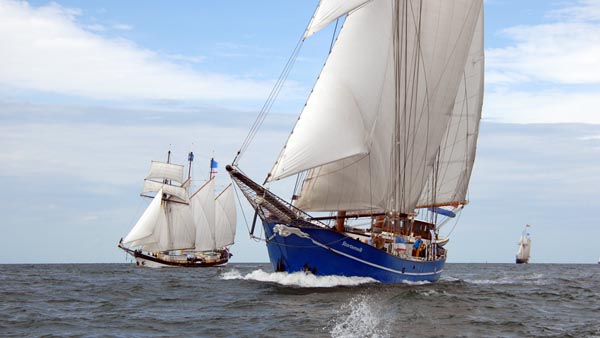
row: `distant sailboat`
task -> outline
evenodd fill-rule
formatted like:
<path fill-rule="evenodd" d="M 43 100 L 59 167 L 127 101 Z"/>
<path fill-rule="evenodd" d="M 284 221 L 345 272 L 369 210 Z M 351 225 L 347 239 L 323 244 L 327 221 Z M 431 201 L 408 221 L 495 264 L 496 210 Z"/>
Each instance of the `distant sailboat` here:
<path fill-rule="evenodd" d="M 528 223 L 523 231 L 518 243 L 519 247 L 516 256 L 516 264 L 528 263 L 530 256 L 531 240 L 530 235 L 527 231 L 530 226 Z"/>
<path fill-rule="evenodd" d="M 321 0 L 301 42 L 295 52 L 306 38 L 340 17 L 346 18 L 292 133 L 263 185 L 254 181 L 244 174 L 237 162 L 247 145 L 247 139 L 228 171 L 255 211 L 254 220 L 261 219 L 270 260 L 275 270 L 288 272 L 305 271 L 320 275 L 364 276 L 388 283 L 408 281 L 436 281 L 441 277 L 446 259 L 445 239 L 439 238 L 439 226 L 467 203 L 466 196 L 475 156 L 483 96 L 484 51 L 483 44 L 483 0 Z M 297 189 L 292 195 L 292 204 L 270 192 L 267 184 L 297 174 Z"/>
<path fill-rule="evenodd" d="M 216 162 L 211 159 L 211 171 L 209 180 L 190 196 L 188 192 L 191 182 L 191 168 L 188 172 L 188 179 L 183 179 L 184 166 L 170 163 L 170 150 L 167 163 L 152 161 L 151 169 L 144 182 L 143 193 L 156 193 L 151 203 L 126 237 L 119 242 L 117 246 L 135 258 L 137 265 L 152 267 L 170 266 L 193 267 L 221 266 L 227 264 L 231 255 L 227 246 L 233 245 L 236 229 L 236 212 L 233 188 L 230 183 L 215 199 L 213 174 L 216 168 Z M 191 151 L 188 157 L 190 169 L 194 156 Z"/>

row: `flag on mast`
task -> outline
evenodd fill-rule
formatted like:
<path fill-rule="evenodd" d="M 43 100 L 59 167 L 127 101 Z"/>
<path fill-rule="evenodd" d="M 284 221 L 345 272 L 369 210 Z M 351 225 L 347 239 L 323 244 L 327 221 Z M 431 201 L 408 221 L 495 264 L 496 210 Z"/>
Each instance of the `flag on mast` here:
<path fill-rule="evenodd" d="M 213 159 L 215 158 L 211 158 L 210 169 L 210 175 L 218 173 L 217 169 L 218 167 L 218 162 Z"/>

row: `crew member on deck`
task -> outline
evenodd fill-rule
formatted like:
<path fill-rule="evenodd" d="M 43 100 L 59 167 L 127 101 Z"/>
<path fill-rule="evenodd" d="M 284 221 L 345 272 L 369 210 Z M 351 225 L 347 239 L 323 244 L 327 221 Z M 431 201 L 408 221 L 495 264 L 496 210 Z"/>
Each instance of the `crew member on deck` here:
<path fill-rule="evenodd" d="M 413 245 L 413 256 L 417 257 L 419 256 L 421 244 L 423 243 L 421 237 L 419 236 L 417 236 L 415 241 Z"/>

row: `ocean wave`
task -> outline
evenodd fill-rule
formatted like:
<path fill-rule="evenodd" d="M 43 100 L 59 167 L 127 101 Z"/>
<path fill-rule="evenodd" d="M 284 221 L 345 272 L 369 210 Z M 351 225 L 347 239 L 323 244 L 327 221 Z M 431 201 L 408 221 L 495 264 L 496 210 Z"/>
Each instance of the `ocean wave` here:
<path fill-rule="evenodd" d="M 376 283 L 377 281 L 371 278 L 365 277 L 328 276 L 317 276 L 309 273 L 301 272 L 288 273 L 284 272 L 266 272 L 260 269 L 251 272 L 245 275 L 234 269 L 223 274 L 221 278 L 225 280 L 231 280 L 236 279 L 275 283 L 286 286 L 293 286 L 307 288 L 321 288 L 341 286 L 353 286 L 371 283 Z"/>
<path fill-rule="evenodd" d="M 465 279 L 466 282 L 473 284 L 487 284 L 491 285 L 502 284 L 523 284 L 544 285 L 548 283 L 546 279 L 543 274 L 533 273 L 535 274 L 528 274 L 513 276 L 507 276 L 499 277 L 495 279 Z"/>
<path fill-rule="evenodd" d="M 381 310 L 377 305 L 377 301 L 363 294 L 354 297 L 347 303 L 343 304 L 339 310 L 334 321 L 334 325 L 330 332 L 331 337 L 338 338 L 363 337 L 390 337 L 389 329 L 386 323 L 386 318 L 380 314 Z"/>

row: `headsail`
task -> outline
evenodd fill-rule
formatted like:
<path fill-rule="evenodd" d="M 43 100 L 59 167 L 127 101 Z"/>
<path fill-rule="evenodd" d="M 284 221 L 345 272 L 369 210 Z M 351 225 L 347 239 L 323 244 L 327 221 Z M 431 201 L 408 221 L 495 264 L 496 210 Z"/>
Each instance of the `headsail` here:
<path fill-rule="evenodd" d="M 306 38 L 323 28 L 333 21 L 372 0 L 321 0 L 305 33 L 304 38 Z"/>
<path fill-rule="evenodd" d="M 148 251 L 155 251 L 164 250 L 169 244 L 167 221 L 165 215 L 162 205 L 162 200 L 163 194 L 161 189 L 156 195 L 153 200 L 135 225 L 123 240 L 125 244 L 131 243 L 131 246 L 141 246 L 142 249 Z"/>
<path fill-rule="evenodd" d="M 316 211 L 373 209 L 412 212 L 416 206 L 450 122 L 478 18 L 482 9 L 482 1 L 461 0 L 451 1 L 407 1 L 373 0 L 357 8 L 347 17 L 336 43 L 295 128 L 271 173 L 270 180 L 275 180 L 311 169 L 297 204 L 299 208 Z"/>

